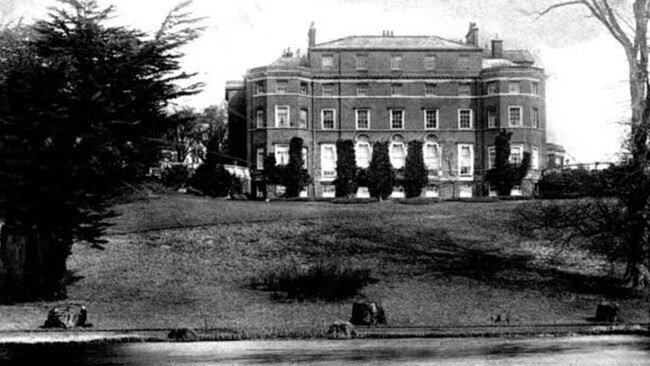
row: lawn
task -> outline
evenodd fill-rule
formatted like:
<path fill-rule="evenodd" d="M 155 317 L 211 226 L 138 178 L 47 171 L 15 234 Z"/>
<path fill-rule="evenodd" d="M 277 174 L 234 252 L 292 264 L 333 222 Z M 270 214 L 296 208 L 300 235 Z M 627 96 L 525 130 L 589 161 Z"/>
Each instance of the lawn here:
<path fill-rule="evenodd" d="M 508 313 L 512 324 L 587 323 L 601 300 L 615 300 L 621 305 L 623 318 L 628 322 L 648 322 L 648 302 L 616 289 L 606 276 L 609 266 L 603 261 L 576 250 L 567 250 L 558 256 L 555 249 L 541 243 L 521 238 L 510 228 L 513 209 L 529 202 L 501 202 L 489 203 L 445 202 L 426 205 L 407 205 L 391 202 L 346 205 L 321 202 L 255 202 L 216 200 L 181 195 L 166 195 L 114 207 L 122 215 L 114 219 L 104 251 L 81 244 L 74 246 L 68 265 L 75 281 L 69 286 L 69 301 L 86 304 L 96 329 L 171 328 L 185 326 L 197 328 L 228 328 L 263 334 L 301 329 L 308 332 L 321 330 L 334 320 L 350 318 L 352 299 L 335 302 L 313 301 L 279 301 L 268 293 L 250 287 L 252 280 L 281 264 L 293 263 L 304 264 L 338 261 L 370 269 L 374 282 L 364 288 L 360 296 L 381 302 L 385 307 L 389 324 L 441 326 L 491 325 L 493 315 Z M 34 329 L 42 324 L 52 303 L 31 303 L 19 305 L 0 306 L 0 330 Z"/>

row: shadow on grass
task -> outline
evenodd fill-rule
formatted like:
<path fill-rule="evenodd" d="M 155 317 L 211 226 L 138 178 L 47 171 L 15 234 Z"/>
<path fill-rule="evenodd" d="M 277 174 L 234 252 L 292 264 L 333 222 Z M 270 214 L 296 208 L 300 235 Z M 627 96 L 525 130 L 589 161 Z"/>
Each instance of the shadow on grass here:
<path fill-rule="evenodd" d="M 452 237 L 447 229 L 412 226 L 360 224 L 356 225 L 333 223 L 292 239 L 290 250 L 311 260 L 316 261 L 331 258 L 361 259 L 366 258 L 379 260 L 380 270 L 413 276 L 424 275 L 439 275 L 442 279 L 454 276 L 469 278 L 496 287 L 517 290 L 537 290 L 552 294 L 574 293 L 600 295 L 610 298 L 622 299 L 636 297 L 629 290 L 621 287 L 617 280 L 607 276 L 598 276 L 567 272 L 535 264 L 533 255 L 513 253 L 498 245 L 493 239 L 482 240 Z"/>

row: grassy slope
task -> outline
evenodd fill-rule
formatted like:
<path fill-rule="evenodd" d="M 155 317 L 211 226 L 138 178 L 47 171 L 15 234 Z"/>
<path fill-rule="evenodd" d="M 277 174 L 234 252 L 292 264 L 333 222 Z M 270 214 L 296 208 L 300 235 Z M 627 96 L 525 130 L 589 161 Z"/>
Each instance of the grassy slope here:
<path fill-rule="evenodd" d="M 384 303 L 391 325 L 490 325 L 492 314 L 507 312 L 520 324 L 583 322 L 594 313 L 596 304 L 602 299 L 613 298 L 620 301 L 626 321 L 646 322 L 648 302 L 614 293 L 603 278 L 604 264 L 596 260 L 587 260 L 583 253 L 571 252 L 553 260 L 553 251 L 536 243 L 522 240 L 508 230 L 511 209 L 526 202 L 476 203 L 449 202 L 422 206 L 405 205 L 389 202 L 360 205 L 336 205 L 327 203 L 235 202 L 172 195 L 116 207 L 123 215 L 116 219 L 106 250 L 98 251 L 79 244 L 69 260 L 69 266 L 79 278 L 69 289 L 70 301 L 87 303 L 91 321 L 100 329 L 176 327 L 228 327 L 273 332 L 296 328 L 320 329 L 336 319 L 349 319 L 351 301 L 336 303 L 309 302 L 283 303 L 273 301 L 268 294 L 246 287 L 252 277 L 277 264 L 292 261 L 307 263 L 338 258 L 370 266 L 378 282 L 365 288 L 364 295 Z M 0 307 L 1 329 L 32 329 L 43 323 L 51 302 Z M 194 228 L 155 230 L 186 225 Z"/>

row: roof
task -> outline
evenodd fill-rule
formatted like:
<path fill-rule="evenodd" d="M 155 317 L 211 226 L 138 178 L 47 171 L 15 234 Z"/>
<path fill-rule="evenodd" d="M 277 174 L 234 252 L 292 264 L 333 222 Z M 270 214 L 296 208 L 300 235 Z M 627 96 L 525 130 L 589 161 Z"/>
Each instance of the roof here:
<path fill-rule="evenodd" d="M 270 66 L 278 66 L 293 67 L 304 66 L 305 62 L 309 62 L 304 59 L 305 58 L 299 57 L 285 57 L 283 56 L 278 59 L 269 65 Z"/>
<path fill-rule="evenodd" d="M 525 50 L 503 50 L 502 55 L 502 59 L 508 60 L 517 64 L 531 64 L 535 63 L 535 59 L 529 51 Z M 485 58 L 492 59 L 492 52 L 489 50 L 485 50 L 483 55 Z"/>
<path fill-rule="evenodd" d="M 244 85 L 244 81 L 240 80 L 229 80 L 227 81 L 226 82 L 226 89 L 235 89 L 244 88 L 245 84 Z"/>
<path fill-rule="evenodd" d="M 435 36 L 350 36 L 344 38 L 315 45 L 310 49 L 317 50 L 340 49 L 411 49 L 438 49 L 461 50 L 471 51 L 478 49 L 475 46 L 445 39 Z"/>

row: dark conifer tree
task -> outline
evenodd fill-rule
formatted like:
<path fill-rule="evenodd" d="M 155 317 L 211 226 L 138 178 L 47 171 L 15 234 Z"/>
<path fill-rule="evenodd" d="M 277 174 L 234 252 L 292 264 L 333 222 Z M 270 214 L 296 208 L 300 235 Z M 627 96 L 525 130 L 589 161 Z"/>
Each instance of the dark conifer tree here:
<path fill-rule="evenodd" d="M 495 158 L 494 167 L 487 172 L 486 179 L 496 190 L 499 196 L 509 196 L 513 187 L 521 183 L 523 179 L 529 171 L 531 163 L 531 158 L 530 153 L 525 152 L 521 163 L 515 165 L 510 163 L 510 140 L 513 133 L 502 129 L 499 134 L 495 137 Z"/>
<path fill-rule="evenodd" d="M 348 139 L 346 140 L 338 140 L 336 143 L 337 159 L 336 172 L 337 176 L 334 182 L 335 186 L 335 193 L 336 197 L 349 197 L 356 193 L 357 186 L 356 179 L 357 170 L 354 146 L 354 142 Z"/>
<path fill-rule="evenodd" d="M 404 179 L 403 181 L 406 198 L 419 197 L 423 189 L 428 184 L 428 172 L 425 165 L 423 157 L 423 145 L 421 141 L 414 140 L 414 141 L 409 142 L 407 155 L 405 165 Z"/>
<path fill-rule="evenodd" d="M 366 172 L 366 176 L 368 181 L 368 187 L 371 197 L 375 198 L 386 199 L 391 195 L 395 181 L 395 172 L 390 162 L 388 150 L 388 142 L 376 142 L 373 146 L 373 151 L 371 161 L 369 167 Z"/>
<path fill-rule="evenodd" d="M 39 22 L 32 28 L 30 37 L 20 37 L 11 42 L 2 36 L 0 76 L 0 217 L 4 219 L 0 240 L 0 302 L 65 298 L 66 261 L 74 241 L 85 241 L 101 247 L 105 218 L 110 214 L 108 199 L 118 186 L 140 179 L 152 164 L 158 161 L 161 142 L 171 126 L 166 109 L 168 100 L 198 92 L 199 84 L 181 88 L 174 83 L 192 76 L 180 72 L 179 48 L 198 36 L 198 30 L 181 5 L 171 12 L 157 33 L 151 36 L 137 30 L 106 25 L 112 14 L 113 8 L 100 9 L 94 0 L 60 0 L 61 7 L 52 11 L 49 20 Z M 13 31 L 4 29 L 5 36 Z"/>
<path fill-rule="evenodd" d="M 286 189 L 286 197 L 298 197 L 300 193 L 311 181 L 310 177 L 306 168 L 305 167 L 305 162 L 302 155 L 303 147 L 303 139 L 298 137 L 294 137 L 290 140 L 289 151 L 289 162 L 282 170 L 282 182 Z"/>

